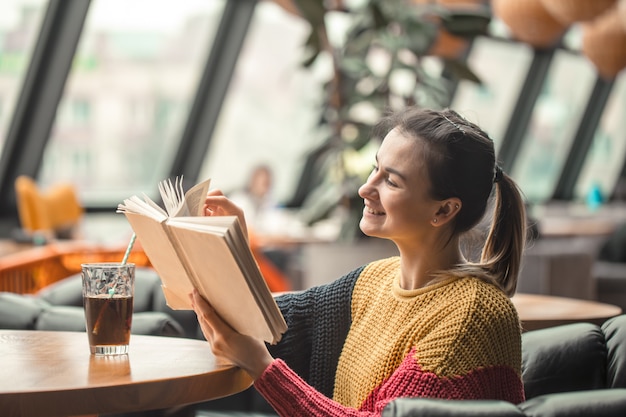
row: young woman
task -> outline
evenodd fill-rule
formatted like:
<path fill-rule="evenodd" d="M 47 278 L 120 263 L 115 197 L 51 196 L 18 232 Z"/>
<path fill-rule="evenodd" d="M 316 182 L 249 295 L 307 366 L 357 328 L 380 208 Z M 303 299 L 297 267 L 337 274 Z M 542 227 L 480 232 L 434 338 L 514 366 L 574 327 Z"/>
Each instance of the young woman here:
<path fill-rule="evenodd" d="M 215 354 L 224 357 L 246 370 L 255 380 L 254 386 L 281 416 L 378 416 L 388 402 L 402 396 L 454 399 L 497 399 L 518 403 L 524 400 L 521 372 L 521 329 L 516 311 L 509 298 L 515 291 L 525 237 L 525 215 L 522 197 L 516 185 L 496 164 L 493 143 L 485 132 L 451 110 L 437 111 L 412 108 L 387 118 L 380 123 L 382 141 L 373 170 L 359 192 L 365 203 L 360 228 L 366 235 L 394 241 L 400 256 L 373 262 L 351 272 L 330 284 L 276 298 L 289 327 L 280 343 L 272 347 L 233 332 L 196 292 L 191 296 L 201 327 Z M 494 196 L 491 227 L 478 264 L 466 260 L 460 248 L 460 236 L 478 224 Z M 236 214 L 243 221 L 242 211 L 217 190 L 206 196 L 206 215 Z"/>

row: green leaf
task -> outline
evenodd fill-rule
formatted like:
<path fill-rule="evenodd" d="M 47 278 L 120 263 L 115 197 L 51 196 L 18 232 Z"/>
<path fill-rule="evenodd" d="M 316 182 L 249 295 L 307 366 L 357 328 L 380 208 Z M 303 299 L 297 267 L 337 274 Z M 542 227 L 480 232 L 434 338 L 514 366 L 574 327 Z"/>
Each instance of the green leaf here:
<path fill-rule="evenodd" d="M 324 25 L 324 19 L 326 11 L 324 4 L 324 0 L 292 0 L 304 19 L 308 21 L 311 24 L 312 28 L 316 29 Z"/>
<path fill-rule="evenodd" d="M 374 24 L 373 23 L 374 28 L 379 29 L 386 27 L 389 23 L 389 21 L 378 6 L 378 5 L 374 3 L 370 3 L 369 8 L 371 12 L 372 17 Z"/>
<path fill-rule="evenodd" d="M 437 35 L 437 28 L 434 24 L 421 22 L 412 22 L 405 25 L 406 36 L 409 41 L 406 47 L 418 56 L 424 56 L 435 42 Z"/>
<path fill-rule="evenodd" d="M 461 61 L 455 60 L 444 60 L 444 65 L 446 70 L 459 79 L 471 81 L 479 85 L 483 84 L 479 77 L 470 69 L 468 65 Z"/>
<path fill-rule="evenodd" d="M 473 37 L 487 34 L 489 25 L 491 20 L 491 15 L 487 12 L 478 10 L 476 11 L 451 11 L 443 15 L 442 16 L 442 26 L 451 34 L 462 37 Z"/>
<path fill-rule="evenodd" d="M 315 31 L 312 28 L 305 43 L 306 55 L 307 55 L 302 63 L 303 67 L 308 68 L 312 65 L 321 52 L 321 45 L 320 40 Z"/>
<path fill-rule="evenodd" d="M 369 76 L 372 72 L 363 59 L 357 58 L 344 57 L 340 62 L 340 66 L 343 71 L 352 76 L 361 77 Z"/>

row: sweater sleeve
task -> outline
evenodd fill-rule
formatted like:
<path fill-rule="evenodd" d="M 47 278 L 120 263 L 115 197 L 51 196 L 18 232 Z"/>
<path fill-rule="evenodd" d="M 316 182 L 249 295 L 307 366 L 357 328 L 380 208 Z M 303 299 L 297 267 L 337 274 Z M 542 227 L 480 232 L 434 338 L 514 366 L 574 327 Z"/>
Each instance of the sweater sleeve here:
<path fill-rule="evenodd" d="M 339 417 L 346 416 L 360 416 L 364 417 L 380 415 L 380 413 L 360 411 L 355 409 L 343 406 L 313 388 L 291 369 L 280 359 L 276 359 L 255 382 L 254 386 L 266 399 L 280 416 L 322 417 L 327 416 Z"/>
<path fill-rule="evenodd" d="M 277 297 L 276 301 L 286 321 L 288 328 L 279 343 L 268 347 L 273 357 L 282 359 L 294 371 L 326 396 L 332 396 L 335 374 L 341 350 L 350 326 L 352 289 L 362 270 L 362 266 L 329 284 L 311 288 L 305 291 L 285 294 Z"/>

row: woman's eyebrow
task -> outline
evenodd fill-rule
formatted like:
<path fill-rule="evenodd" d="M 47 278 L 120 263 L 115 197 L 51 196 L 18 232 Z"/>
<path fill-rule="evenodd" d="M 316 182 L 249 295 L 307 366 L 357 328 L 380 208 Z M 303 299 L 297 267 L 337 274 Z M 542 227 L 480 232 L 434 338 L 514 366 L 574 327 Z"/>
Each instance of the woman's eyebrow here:
<path fill-rule="evenodd" d="M 386 167 L 383 166 L 382 169 L 387 172 L 391 173 L 399 177 L 403 180 L 406 181 L 406 178 L 402 173 L 395 169 L 394 168 Z M 375 157 L 377 164 L 379 163 L 378 154 L 376 154 Z M 381 168 L 380 165 L 379 168 Z"/>
<path fill-rule="evenodd" d="M 400 172 L 393 168 L 385 167 L 384 170 L 395 175 L 399 177 L 403 180 L 406 180 L 406 177 Z"/>

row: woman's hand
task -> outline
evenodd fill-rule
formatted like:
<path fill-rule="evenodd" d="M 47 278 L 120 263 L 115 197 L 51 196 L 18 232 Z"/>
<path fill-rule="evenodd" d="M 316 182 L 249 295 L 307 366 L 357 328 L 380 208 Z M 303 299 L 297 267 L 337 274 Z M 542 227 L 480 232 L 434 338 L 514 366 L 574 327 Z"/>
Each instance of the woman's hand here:
<path fill-rule="evenodd" d="M 247 227 L 243 210 L 224 195 L 222 191 L 218 189 L 208 191 L 203 208 L 203 214 L 206 216 L 237 216 L 238 218 L 246 239 L 248 238 L 248 234 Z"/>
<path fill-rule="evenodd" d="M 195 289 L 190 296 L 193 308 L 196 314 L 203 333 L 206 339 L 210 344 L 213 352 L 216 357 L 223 358 L 233 363 L 248 372 L 255 381 L 270 364 L 274 360 L 268 351 L 264 342 L 238 333 L 222 320 L 210 304 Z"/>

